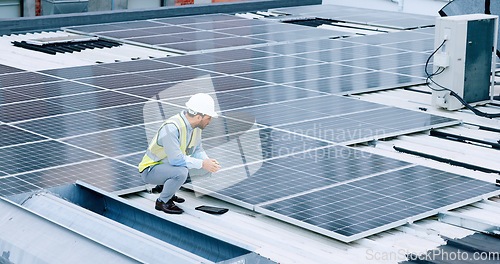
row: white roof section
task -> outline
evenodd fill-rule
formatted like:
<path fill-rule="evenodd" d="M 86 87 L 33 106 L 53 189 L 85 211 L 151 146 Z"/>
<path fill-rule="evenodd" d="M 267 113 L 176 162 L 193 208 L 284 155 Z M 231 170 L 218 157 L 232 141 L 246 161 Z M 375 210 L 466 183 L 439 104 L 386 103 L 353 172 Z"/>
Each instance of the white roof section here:
<path fill-rule="evenodd" d="M 2 64 L 22 69 L 35 71 L 90 65 L 98 63 L 107 63 L 127 61 L 141 59 L 159 58 L 174 55 L 173 53 L 127 44 L 116 47 L 99 49 L 100 48 L 82 50 L 81 52 L 65 53 L 59 53 L 52 55 L 40 52 L 17 47 L 12 44 L 13 41 L 24 41 L 37 39 L 56 38 L 70 36 L 82 36 L 64 31 L 54 31 L 52 32 L 46 32 L 5 35 L 0 37 L 0 56 Z"/>

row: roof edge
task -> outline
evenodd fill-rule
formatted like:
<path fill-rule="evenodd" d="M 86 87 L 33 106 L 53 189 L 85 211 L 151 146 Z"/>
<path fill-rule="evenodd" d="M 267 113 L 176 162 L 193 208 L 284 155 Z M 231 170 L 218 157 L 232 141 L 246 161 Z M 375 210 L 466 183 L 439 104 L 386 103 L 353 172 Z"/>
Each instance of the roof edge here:
<path fill-rule="evenodd" d="M 281 7 L 286 7 L 321 4 L 323 0 L 247 0 L 245 1 L 194 5 L 172 6 L 150 9 L 110 11 L 104 11 L 43 16 L 34 17 L 18 18 L 0 19 L 0 35 L 6 35 L 14 33 L 23 33 L 31 31 L 44 30 L 51 30 L 62 27 L 92 24 L 138 20 L 194 15 L 217 13 L 227 13 L 244 12 L 269 9 Z"/>

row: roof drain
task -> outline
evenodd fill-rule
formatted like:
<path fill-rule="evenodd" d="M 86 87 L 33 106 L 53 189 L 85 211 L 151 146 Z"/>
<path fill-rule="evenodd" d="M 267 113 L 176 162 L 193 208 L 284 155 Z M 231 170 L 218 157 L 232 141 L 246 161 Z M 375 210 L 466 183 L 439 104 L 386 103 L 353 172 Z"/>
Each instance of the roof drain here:
<path fill-rule="evenodd" d="M 122 44 L 107 40 L 103 40 L 98 37 L 76 36 L 64 36 L 62 37 L 46 38 L 29 40 L 23 41 L 14 41 L 11 43 L 15 46 L 27 49 L 41 52 L 53 55 L 55 55 L 58 53 L 75 52 L 79 52 L 86 49 L 103 48 L 109 48 L 123 45 Z"/>

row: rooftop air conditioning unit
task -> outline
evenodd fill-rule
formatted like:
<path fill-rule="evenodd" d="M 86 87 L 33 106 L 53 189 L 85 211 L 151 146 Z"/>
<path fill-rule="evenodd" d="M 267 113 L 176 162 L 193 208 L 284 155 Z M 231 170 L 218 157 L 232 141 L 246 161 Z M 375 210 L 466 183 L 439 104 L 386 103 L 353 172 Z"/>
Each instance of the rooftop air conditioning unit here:
<path fill-rule="evenodd" d="M 435 51 L 433 63 L 433 70 L 431 74 L 432 106 L 455 110 L 461 109 L 463 105 L 449 90 L 454 92 L 468 104 L 473 105 L 490 102 L 493 98 L 495 60 L 498 26 L 498 16 L 481 14 L 473 14 L 459 16 L 441 17 L 436 19 L 435 40 Z"/>

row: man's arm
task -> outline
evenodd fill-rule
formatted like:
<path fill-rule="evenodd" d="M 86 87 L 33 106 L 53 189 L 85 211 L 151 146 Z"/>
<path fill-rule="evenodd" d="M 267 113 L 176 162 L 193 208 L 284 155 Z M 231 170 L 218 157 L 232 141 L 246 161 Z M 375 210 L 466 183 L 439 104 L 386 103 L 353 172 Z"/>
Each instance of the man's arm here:
<path fill-rule="evenodd" d="M 204 149 L 203 148 L 201 141 L 199 145 L 199 147 L 198 145 L 193 153 L 192 157 L 198 158 L 199 159 L 204 160 L 209 158 Z"/>
<path fill-rule="evenodd" d="M 193 168 L 200 169 L 202 168 L 203 162 L 204 159 L 197 158 L 188 156 L 183 154 L 180 148 L 179 132 L 177 128 L 174 124 L 166 124 L 160 131 L 159 138 L 159 142 L 163 147 L 167 155 L 168 162 L 173 166 L 179 166 L 186 167 L 189 169 Z"/>

